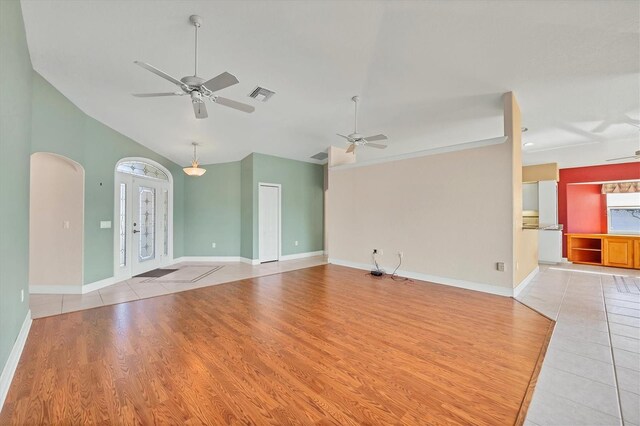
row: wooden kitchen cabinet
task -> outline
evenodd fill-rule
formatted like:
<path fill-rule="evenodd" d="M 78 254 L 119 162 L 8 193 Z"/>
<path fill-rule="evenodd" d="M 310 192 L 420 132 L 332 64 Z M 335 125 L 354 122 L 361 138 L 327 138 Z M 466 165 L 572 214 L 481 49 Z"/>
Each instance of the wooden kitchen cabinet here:
<path fill-rule="evenodd" d="M 624 268 L 634 268 L 634 241 L 629 238 L 615 238 L 605 237 L 603 240 L 604 251 L 603 256 L 605 266 L 619 267 Z"/>
<path fill-rule="evenodd" d="M 568 260 L 574 263 L 609 266 L 623 268 L 633 268 L 640 269 L 640 236 L 615 235 L 607 234 L 567 234 L 567 249 Z"/>

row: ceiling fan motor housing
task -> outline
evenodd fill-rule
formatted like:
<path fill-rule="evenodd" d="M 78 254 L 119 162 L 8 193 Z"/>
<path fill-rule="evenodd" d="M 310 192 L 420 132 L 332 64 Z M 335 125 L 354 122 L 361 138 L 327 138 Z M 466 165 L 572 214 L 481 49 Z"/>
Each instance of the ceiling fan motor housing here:
<path fill-rule="evenodd" d="M 181 79 L 182 82 L 190 87 L 195 88 L 200 87 L 205 81 L 204 79 L 196 76 L 186 76 L 182 78 Z"/>

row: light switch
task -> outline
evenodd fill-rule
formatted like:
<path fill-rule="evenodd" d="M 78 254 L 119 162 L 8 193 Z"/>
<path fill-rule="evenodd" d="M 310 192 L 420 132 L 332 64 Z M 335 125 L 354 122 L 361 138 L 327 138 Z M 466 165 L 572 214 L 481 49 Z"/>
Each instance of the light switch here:
<path fill-rule="evenodd" d="M 70 222 L 65 220 L 64 222 L 63 220 L 63 229 L 69 229 L 70 227 Z"/>
<path fill-rule="evenodd" d="M 110 229 L 111 227 L 111 221 L 101 221 L 100 224 L 100 228 L 103 229 Z"/>

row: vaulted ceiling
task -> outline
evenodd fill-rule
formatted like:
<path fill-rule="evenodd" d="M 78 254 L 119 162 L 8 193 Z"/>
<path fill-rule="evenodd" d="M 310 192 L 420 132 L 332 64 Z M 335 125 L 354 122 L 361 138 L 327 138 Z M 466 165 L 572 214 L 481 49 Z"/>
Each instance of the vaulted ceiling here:
<path fill-rule="evenodd" d="M 558 161 L 565 166 L 603 163 L 607 158 L 629 155 L 640 146 L 640 5 L 638 1 L 297 1 L 187 1 L 21 0 L 33 68 L 86 113 L 131 138 L 181 164 L 189 164 L 192 140 L 201 142 L 200 157 L 202 164 L 238 160 L 253 151 L 306 161 L 332 144 L 347 146 L 335 133 L 351 133 L 353 125 L 352 95 L 361 95 L 359 130 L 366 134 L 386 133 L 390 138 L 388 150 L 360 149 L 358 158 L 371 159 L 494 137 L 503 134 L 501 94 L 515 90 L 527 129 L 523 140 L 535 144 L 525 148 L 525 163 Z M 145 61 L 179 78 L 193 74 L 194 32 L 187 18 L 192 14 L 202 15 L 199 74 L 206 80 L 226 70 L 236 76 L 241 83 L 219 92 L 223 96 L 254 105 L 257 111 L 250 115 L 209 103 L 209 119 L 196 121 L 188 97 L 140 99 L 130 93 L 174 91 L 175 86 L 133 64 L 134 60 Z M 246 96 L 258 85 L 277 92 L 267 103 L 258 102 Z"/>

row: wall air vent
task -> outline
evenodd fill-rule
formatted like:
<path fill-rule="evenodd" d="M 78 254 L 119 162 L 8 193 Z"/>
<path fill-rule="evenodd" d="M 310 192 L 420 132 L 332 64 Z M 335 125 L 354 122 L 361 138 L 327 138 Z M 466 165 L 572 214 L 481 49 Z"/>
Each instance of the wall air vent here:
<path fill-rule="evenodd" d="M 268 89 L 258 86 L 248 95 L 248 96 L 260 101 L 265 102 L 272 96 L 276 93 Z"/>
<path fill-rule="evenodd" d="M 328 158 L 328 154 L 325 152 L 320 152 L 316 154 L 310 157 L 310 158 L 322 161 L 327 159 Z"/>

